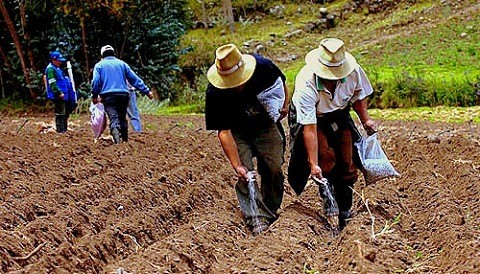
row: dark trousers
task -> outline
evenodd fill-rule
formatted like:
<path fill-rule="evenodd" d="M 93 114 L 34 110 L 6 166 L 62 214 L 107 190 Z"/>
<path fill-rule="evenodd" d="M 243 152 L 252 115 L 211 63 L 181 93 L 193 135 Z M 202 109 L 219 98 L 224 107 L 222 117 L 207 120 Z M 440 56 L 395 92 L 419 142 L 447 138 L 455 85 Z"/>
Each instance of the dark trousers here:
<path fill-rule="evenodd" d="M 69 116 L 75 107 L 75 106 L 72 102 L 68 101 L 60 100 L 55 100 L 54 103 L 55 122 L 56 126 L 56 130 L 58 133 L 62 133 L 67 132 L 68 126 L 68 120 Z"/>
<path fill-rule="evenodd" d="M 339 129 L 335 132 L 322 130 L 320 126 L 317 131 L 318 140 L 319 164 L 322 170 L 324 176 L 334 187 L 335 198 L 341 213 L 351 209 L 353 198 L 353 185 L 358 177 L 357 170 L 354 164 L 353 159 L 352 131 L 348 128 Z"/>
<path fill-rule="evenodd" d="M 238 181 L 235 188 L 240 207 L 246 219 L 247 225 L 252 225 L 253 219 L 260 217 L 265 218 L 272 222 L 277 218 L 277 211 L 282 203 L 284 188 L 284 177 L 282 169 L 282 165 L 284 162 L 284 154 L 285 148 L 283 127 L 272 122 L 268 127 L 261 129 L 253 136 L 240 131 L 231 130 L 237 144 L 238 151 L 242 164 L 250 171 L 255 170 L 253 158 L 256 158 L 258 173 L 260 177 L 261 186 L 259 190 L 257 184 L 255 187 L 255 201 L 259 212 L 253 212 L 252 208 L 252 200 L 249 194 L 248 183 L 241 180 Z"/>
<path fill-rule="evenodd" d="M 109 123 L 110 132 L 114 138 L 116 143 L 120 140 L 116 140 L 117 136 L 121 135 L 120 136 L 124 142 L 128 141 L 128 130 L 127 113 L 127 109 L 129 101 L 129 96 L 128 91 L 124 93 L 117 93 L 102 95 L 102 101 L 104 105 L 107 114 L 109 118 L 110 124 Z"/>

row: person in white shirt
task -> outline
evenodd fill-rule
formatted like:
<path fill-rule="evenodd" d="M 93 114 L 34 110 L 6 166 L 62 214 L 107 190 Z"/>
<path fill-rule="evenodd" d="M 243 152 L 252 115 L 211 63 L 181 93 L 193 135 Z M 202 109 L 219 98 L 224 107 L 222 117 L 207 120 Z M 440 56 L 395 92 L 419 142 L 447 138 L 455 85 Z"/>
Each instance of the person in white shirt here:
<path fill-rule="evenodd" d="M 289 119 L 292 156 L 289 163 L 288 174 L 288 180 L 298 195 L 302 192 L 308 179 L 313 177 L 318 182 L 324 178 L 328 180 L 328 186 L 333 194 L 336 204 L 327 203 L 327 198 L 322 184 L 320 184 L 320 193 L 324 202 L 324 213 L 328 216 L 337 216 L 341 230 L 351 217 L 351 209 L 353 198 L 353 184 L 358 179 L 357 170 L 354 161 L 354 142 L 358 140 L 360 136 L 350 115 L 351 107 L 355 111 L 368 134 L 372 134 L 377 131 L 377 125 L 369 116 L 367 110 L 367 97 L 372 94 L 373 89 L 364 71 L 351 54 L 346 52 L 344 42 L 336 38 L 325 38 L 320 43 L 319 47 L 309 52 L 305 58 L 305 65 L 296 76 L 295 87 L 290 106 Z"/>

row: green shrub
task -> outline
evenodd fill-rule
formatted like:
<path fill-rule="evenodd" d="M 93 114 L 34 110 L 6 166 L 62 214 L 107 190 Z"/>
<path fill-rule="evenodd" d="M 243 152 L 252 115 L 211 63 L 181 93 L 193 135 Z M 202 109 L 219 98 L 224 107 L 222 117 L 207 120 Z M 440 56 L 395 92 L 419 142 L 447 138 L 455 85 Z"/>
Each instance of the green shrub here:
<path fill-rule="evenodd" d="M 411 72 L 396 70 L 391 78 L 380 80 L 377 72 L 374 69 L 370 74 L 370 78 L 375 91 L 370 103 L 373 107 L 384 108 L 413 107 L 430 106 L 430 107 L 442 105 L 449 106 L 474 106 L 476 102 L 476 94 L 480 81 L 480 76 L 473 77 L 466 75 L 463 77 L 444 77 L 433 74 L 426 74 L 422 72 Z"/>

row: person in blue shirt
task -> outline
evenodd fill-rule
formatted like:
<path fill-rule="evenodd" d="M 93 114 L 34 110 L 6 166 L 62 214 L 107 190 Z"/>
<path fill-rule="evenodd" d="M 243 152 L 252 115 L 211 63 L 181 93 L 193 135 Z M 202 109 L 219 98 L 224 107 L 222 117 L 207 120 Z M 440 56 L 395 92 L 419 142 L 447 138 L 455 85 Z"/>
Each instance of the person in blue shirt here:
<path fill-rule="evenodd" d="M 67 132 L 69 116 L 76 107 L 76 95 L 69 78 L 64 71 L 61 66 L 66 60 L 61 53 L 57 51 L 50 52 L 50 59 L 51 61 L 45 70 L 46 92 L 47 99 L 54 101 L 54 107 L 56 130 L 59 133 L 63 133 Z"/>
<path fill-rule="evenodd" d="M 101 48 L 101 54 L 102 60 L 97 63 L 93 69 L 92 92 L 92 101 L 95 105 L 100 101 L 104 104 L 105 110 L 109 118 L 110 124 L 109 123 L 110 132 L 113 137 L 115 145 L 121 142 L 119 141 L 128 142 L 128 137 L 127 109 L 129 102 L 129 92 L 128 83 L 132 86 L 151 99 L 153 99 L 153 94 L 140 77 L 135 74 L 128 64 L 121 60 L 116 58 L 113 46 L 107 45 Z"/>
<path fill-rule="evenodd" d="M 288 94 L 285 75 L 281 71 L 271 60 L 259 55 L 241 54 L 238 48 L 231 43 L 220 47 L 215 52 L 216 58 L 215 62 L 206 73 L 209 83 L 206 91 L 205 120 L 207 130 L 217 130 L 220 143 L 238 178 L 235 188 L 239 204 L 247 225 L 255 237 L 267 229 L 278 217 L 278 210 L 282 202 L 284 189 L 284 178 L 282 167 L 284 162 L 285 142 L 284 130 L 280 121 L 287 114 Z M 264 94 L 272 94 L 284 99 L 278 100 L 269 100 L 264 104 L 262 99 Z M 256 164 L 261 184 L 260 188 L 254 183 L 255 177 L 255 162 L 256 157 Z"/>

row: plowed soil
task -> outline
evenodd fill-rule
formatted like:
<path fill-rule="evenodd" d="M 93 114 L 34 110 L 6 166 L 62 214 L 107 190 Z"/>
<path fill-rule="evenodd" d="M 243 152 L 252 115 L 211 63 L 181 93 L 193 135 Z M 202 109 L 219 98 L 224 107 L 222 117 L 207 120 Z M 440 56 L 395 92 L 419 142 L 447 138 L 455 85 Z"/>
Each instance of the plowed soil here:
<path fill-rule="evenodd" d="M 70 120 L 70 131 L 65 134 L 52 133 L 47 126 L 52 124 L 54 117 L 0 118 L 0 273 L 480 273 L 480 127 L 476 124 L 460 124 L 390 121 L 379 121 L 382 146 L 402 177 L 383 180 L 367 186 L 361 176 L 355 187 L 354 218 L 337 238 L 331 235 L 321 209 L 321 202 L 316 187 L 310 185 L 301 196 L 296 196 L 285 181 L 286 191 L 279 219 L 263 234 L 254 238 L 244 225 L 234 193 L 235 175 L 225 157 L 214 132 L 204 130 L 203 116 L 144 116 L 145 133 L 130 136 L 130 142 L 116 146 L 107 137 L 94 144 L 88 115 Z"/>

